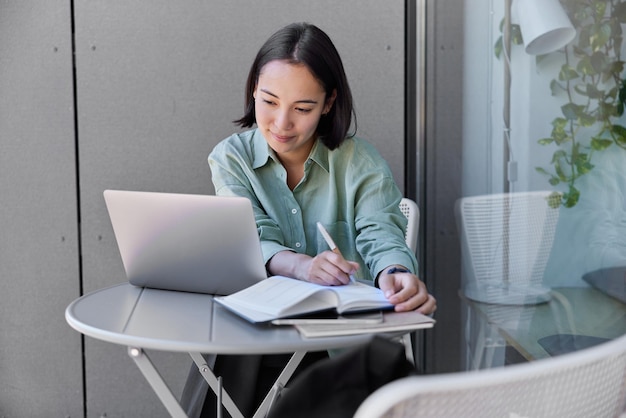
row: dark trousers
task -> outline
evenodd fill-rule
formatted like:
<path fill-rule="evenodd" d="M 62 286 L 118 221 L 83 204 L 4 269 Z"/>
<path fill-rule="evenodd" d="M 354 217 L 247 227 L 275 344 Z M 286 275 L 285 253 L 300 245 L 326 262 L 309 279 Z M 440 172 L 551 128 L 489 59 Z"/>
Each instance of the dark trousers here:
<path fill-rule="evenodd" d="M 211 365 L 216 376 L 221 376 L 223 387 L 229 394 L 244 416 L 252 416 L 291 357 L 291 353 L 282 355 L 206 355 L 207 364 Z M 217 398 L 200 373 L 195 363 L 192 363 L 181 399 L 181 404 L 189 416 L 195 418 L 209 418 L 217 416 Z M 294 373 L 294 377 L 316 361 L 329 357 L 326 352 L 308 352 Z M 230 417 L 227 411 L 223 408 L 223 417 Z"/>
<path fill-rule="evenodd" d="M 364 400 L 373 392 L 382 386 L 394 380 L 418 373 L 412 364 L 405 359 L 404 345 L 376 336 L 368 344 L 345 351 L 328 359 L 321 360 L 310 367 L 294 379 L 289 388 L 277 401 L 269 413 L 268 418 L 351 418 Z"/>

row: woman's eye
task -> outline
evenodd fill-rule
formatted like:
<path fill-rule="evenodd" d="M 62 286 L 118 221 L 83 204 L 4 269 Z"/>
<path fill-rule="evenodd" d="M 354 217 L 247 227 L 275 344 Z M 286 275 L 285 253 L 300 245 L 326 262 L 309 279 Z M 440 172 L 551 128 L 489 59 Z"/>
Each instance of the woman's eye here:
<path fill-rule="evenodd" d="M 306 113 L 304 114 L 311 112 L 312 109 L 304 108 L 296 108 L 296 112 L 297 111 L 301 113 Z"/>
<path fill-rule="evenodd" d="M 269 100 L 263 99 L 263 103 L 270 105 L 274 105 L 275 103 Z"/>

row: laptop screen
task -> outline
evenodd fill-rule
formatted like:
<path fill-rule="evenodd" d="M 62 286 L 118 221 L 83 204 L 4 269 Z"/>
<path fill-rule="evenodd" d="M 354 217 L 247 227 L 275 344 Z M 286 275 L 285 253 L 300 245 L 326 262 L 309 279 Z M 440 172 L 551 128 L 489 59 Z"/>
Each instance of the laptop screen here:
<path fill-rule="evenodd" d="M 250 201 L 246 198 L 114 190 L 106 190 L 104 196 L 126 275 L 130 283 L 137 286 L 223 295 L 229 294 L 249 286 L 266 277 L 256 225 Z"/>

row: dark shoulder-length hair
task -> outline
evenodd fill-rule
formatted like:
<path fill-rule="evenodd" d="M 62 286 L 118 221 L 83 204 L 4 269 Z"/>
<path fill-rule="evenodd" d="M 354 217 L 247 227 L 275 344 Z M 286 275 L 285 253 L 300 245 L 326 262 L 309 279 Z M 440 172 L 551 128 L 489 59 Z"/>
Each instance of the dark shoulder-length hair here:
<path fill-rule="evenodd" d="M 314 25 L 306 23 L 293 23 L 279 30 L 270 37 L 260 49 L 251 67 L 247 81 L 245 95 L 245 113 L 243 117 L 233 122 L 243 127 L 251 127 L 256 121 L 254 99 L 253 94 L 257 84 L 261 70 L 268 63 L 275 60 L 282 60 L 295 64 L 305 65 L 322 85 L 328 99 L 334 90 L 338 93 L 329 113 L 322 116 L 317 128 L 317 133 L 320 140 L 331 150 L 337 148 L 347 136 L 354 116 L 354 129 L 356 133 L 356 116 L 353 110 L 352 94 L 348 83 L 340 56 L 327 34 Z"/>

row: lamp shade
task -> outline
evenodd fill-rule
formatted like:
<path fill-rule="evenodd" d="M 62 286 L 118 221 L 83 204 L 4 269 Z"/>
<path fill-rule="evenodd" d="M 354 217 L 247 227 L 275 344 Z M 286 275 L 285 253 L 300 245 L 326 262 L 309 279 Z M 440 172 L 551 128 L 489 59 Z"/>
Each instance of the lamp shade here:
<path fill-rule="evenodd" d="M 557 50 L 565 46 L 574 39 L 576 32 L 573 26 L 558 0 L 514 0 L 513 13 L 517 17 L 523 37 L 526 53 L 533 55 L 539 55 L 549 53 Z"/>

